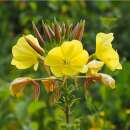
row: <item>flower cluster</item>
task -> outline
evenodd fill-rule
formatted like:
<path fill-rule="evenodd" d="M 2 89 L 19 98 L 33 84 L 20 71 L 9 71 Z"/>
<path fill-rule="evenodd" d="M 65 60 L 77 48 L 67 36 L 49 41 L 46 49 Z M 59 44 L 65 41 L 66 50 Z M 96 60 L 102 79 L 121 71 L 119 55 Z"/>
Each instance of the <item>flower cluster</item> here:
<path fill-rule="evenodd" d="M 59 25 L 55 23 L 54 30 L 49 29 L 49 27 L 44 23 L 44 28 L 49 39 L 54 39 L 51 34 L 53 34 L 56 38 L 54 42 L 57 43 L 55 47 L 51 49 L 47 52 L 45 46 L 41 45 L 40 41 L 44 42 L 44 44 L 48 44 L 43 39 L 37 29 L 35 25 L 33 25 L 35 31 L 36 37 L 31 34 L 21 36 L 18 40 L 16 44 L 12 49 L 13 58 L 11 64 L 16 66 L 16 68 L 21 69 L 25 69 L 29 68 L 33 66 L 35 71 L 37 71 L 40 62 L 43 66 L 44 70 L 48 73 L 48 77 L 44 77 L 35 79 L 26 77 L 17 78 L 11 83 L 10 90 L 12 95 L 21 96 L 25 87 L 30 83 L 34 85 L 35 91 L 35 96 L 39 95 L 40 86 L 37 81 L 41 81 L 45 87 L 47 92 L 52 92 L 56 90 L 59 90 L 57 86 L 60 80 L 64 85 L 65 79 L 72 78 L 83 78 L 85 86 L 89 86 L 92 81 L 97 81 L 103 83 L 103 84 L 112 88 L 115 88 L 115 80 L 109 75 L 100 72 L 104 66 L 108 67 L 109 69 L 113 71 L 117 69 L 122 69 L 122 66 L 119 61 L 119 56 L 116 50 L 114 50 L 112 46 L 112 42 L 114 38 L 113 33 L 103 33 L 101 32 L 96 35 L 96 49 L 94 53 L 90 55 L 87 50 L 83 48 L 83 44 L 81 41 L 84 29 L 84 22 L 79 22 L 73 29 L 72 34 L 70 30 L 69 34 L 72 37 L 68 40 L 64 35 L 66 30 L 65 26 L 61 29 Z M 63 36 L 61 35 L 63 30 L 64 33 Z M 55 91 L 58 93 L 60 91 Z"/>

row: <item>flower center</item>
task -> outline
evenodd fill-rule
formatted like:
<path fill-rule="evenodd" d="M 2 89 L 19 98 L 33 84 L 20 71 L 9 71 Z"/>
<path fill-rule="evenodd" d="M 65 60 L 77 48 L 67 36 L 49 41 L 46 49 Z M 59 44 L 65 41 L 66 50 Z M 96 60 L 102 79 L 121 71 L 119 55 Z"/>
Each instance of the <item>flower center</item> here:
<path fill-rule="evenodd" d="M 63 60 L 63 61 L 65 65 L 69 65 L 71 63 L 67 60 Z"/>

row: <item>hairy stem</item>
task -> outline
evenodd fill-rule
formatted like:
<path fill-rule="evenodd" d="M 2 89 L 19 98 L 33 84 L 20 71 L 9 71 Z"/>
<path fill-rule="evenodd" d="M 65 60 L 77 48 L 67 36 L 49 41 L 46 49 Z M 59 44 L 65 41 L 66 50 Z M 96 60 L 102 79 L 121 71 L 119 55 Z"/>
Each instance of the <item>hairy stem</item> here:
<path fill-rule="evenodd" d="M 64 88 L 65 96 L 65 108 L 64 113 L 65 111 L 66 123 L 69 124 L 70 122 L 70 110 L 68 97 L 67 88 L 67 79 L 64 84 Z"/>

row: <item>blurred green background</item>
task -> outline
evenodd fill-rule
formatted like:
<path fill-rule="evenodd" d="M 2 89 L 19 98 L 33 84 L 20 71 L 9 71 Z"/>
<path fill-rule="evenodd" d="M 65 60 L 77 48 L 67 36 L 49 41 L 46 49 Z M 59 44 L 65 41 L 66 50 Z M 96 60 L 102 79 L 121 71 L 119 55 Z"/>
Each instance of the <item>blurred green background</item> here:
<path fill-rule="evenodd" d="M 123 71 L 110 72 L 106 69 L 106 73 L 111 74 L 116 80 L 116 89 L 112 90 L 101 85 L 97 84 L 90 90 L 90 94 L 85 101 L 82 91 L 78 93 L 78 97 L 81 97 L 80 102 L 76 104 L 72 113 L 74 120 L 75 124 L 81 123 L 81 130 L 130 130 L 130 63 L 130 2 L 112 1 L 108 0 L 104 1 L 76 1 L 72 0 L 59 2 L 58 0 L 49 1 L 29 2 L 25 1 L 9 2 L 3 1 L 0 2 L 0 71 L 0 130 L 59 130 L 63 129 L 64 125 L 64 114 L 56 105 L 51 107 L 48 103 L 48 97 L 46 93 L 44 87 L 41 91 L 41 96 L 39 102 L 32 102 L 32 94 L 28 93 L 22 98 L 11 97 L 9 91 L 9 83 L 14 79 L 21 76 L 31 76 L 33 75 L 31 71 L 32 69 L 22 71 L 17 69 L 10 64 L 12 55 L 11 52 L 12 46 L 16 43 L 17 39 L 20 35 L 25 34 L 32 33 L 32 20 L 40 27 L 41 23 L 41 20 L 50 23 L 55 17 L 58 21 L 70 23 L 72 22 L 75 23 L 82 19 L 86 19 L 85 33 L 83 39 L 83 43 L 89 52 L 94 52 L 95 48 L 95 37 L 98 32 L 106 32 L 104 33 L 113 32 L 115 39 L 114 37 L 113 45 L 118 51 L 120 55 L 120 59 L 123 66 Z M 37 75 L 41 76 L 43 74 L 39 73 Z"/>

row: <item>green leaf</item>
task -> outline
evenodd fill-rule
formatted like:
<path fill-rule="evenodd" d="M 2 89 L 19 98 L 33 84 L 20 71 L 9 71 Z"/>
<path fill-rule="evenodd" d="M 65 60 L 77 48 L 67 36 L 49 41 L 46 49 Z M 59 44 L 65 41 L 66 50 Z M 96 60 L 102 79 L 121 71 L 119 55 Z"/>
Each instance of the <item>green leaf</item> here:
<path fill-rule="evenodd" d="M 28 114 L 31 115 L 32 115 L 38 111 L 39 110 L 46 107 L 45 103 L 41 101 L 36 101 L 38 102 L 33 102 L 29 104 L 28 110 Z"/>
<path fill-rule="evenodd" d="M 37 122 L 31 122 L 31 129 L 34 130 L 38 130 L 39 126 Z"/>

